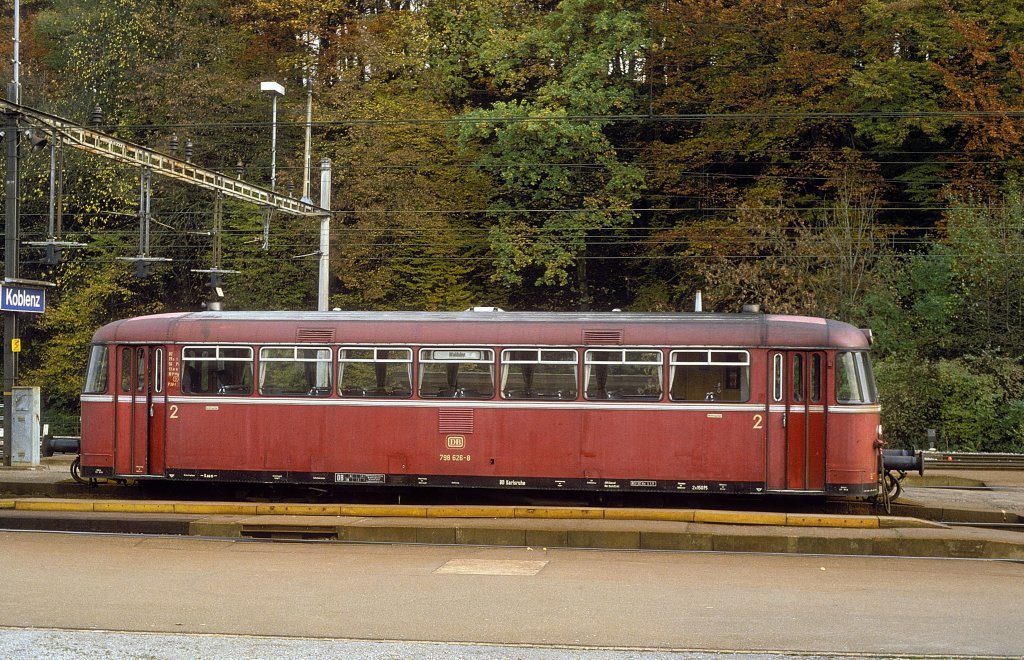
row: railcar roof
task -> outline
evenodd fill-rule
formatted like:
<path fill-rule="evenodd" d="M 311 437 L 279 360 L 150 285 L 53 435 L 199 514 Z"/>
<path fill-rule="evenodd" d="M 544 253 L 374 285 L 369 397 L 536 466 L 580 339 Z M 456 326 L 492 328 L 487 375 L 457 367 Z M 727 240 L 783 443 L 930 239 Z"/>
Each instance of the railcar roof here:
<path fill-rule="evenodd" d="M 862 331 L 846 323 L 822 318 L 751 313 L 719 314 L 712 313 L 536 312 L 469 311 L 461 312 L 277 311 L 223 311 L 161 314 L 120 320 L 100 328 L 93 337 L 95 342 L 166 343 L 212 342 L 266 344 L 278 343 L 351 344 L 574 345 L 674 346 L 683 345 L 741 347 L 817 347 L 866 348 L 870 344 Z"/>

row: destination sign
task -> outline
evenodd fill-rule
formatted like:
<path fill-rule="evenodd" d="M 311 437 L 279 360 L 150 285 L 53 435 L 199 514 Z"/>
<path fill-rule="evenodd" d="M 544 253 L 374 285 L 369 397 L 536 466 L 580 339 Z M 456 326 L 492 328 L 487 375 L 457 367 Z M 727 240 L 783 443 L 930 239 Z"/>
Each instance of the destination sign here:
<path fill-rule="evenodd" d="M 37 313 L 43 313 L 45 309 L 45 289 L 17 285 L 3 284 L 0 288 L 0 310 L 5 311 Z"/>

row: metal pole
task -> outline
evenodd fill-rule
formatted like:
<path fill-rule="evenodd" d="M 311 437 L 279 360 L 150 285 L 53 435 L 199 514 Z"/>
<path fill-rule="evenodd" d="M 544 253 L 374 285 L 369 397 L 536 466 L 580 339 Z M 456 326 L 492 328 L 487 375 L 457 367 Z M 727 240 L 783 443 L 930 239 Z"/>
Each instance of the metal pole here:
<path fill-rule="evenodd" d="M 56 209 L 56 185 L 57 157 L 56 153 L 57 149 L 57 143 L 56 136 L 53 136 L 50 145 L 50 180 L 48 229 L 48 239 L 52 241 L 55 240 Z"/>
<path fill-rule="evenodd" d="M 20 241 L 19 148 L 19 138 L 18 115 L 14 113 L 7 113 L 5 125 L 5 241 L 4 272 L 5 278 L 16 279 L 20 276 L 19 245 Z M 2 457 L 3 466 L 11 466 L 12 450 L 13 388 L 16 382 L 17 368 L 17 355 L 13 350 L 12 341 L 18 337 L 18 318 L 16 312 L 4 312 L 3 391 L 4 413 L 3 417 L 4 441 Z M 13 82 L 8 93 L 13 94 L 16 86 Z"/>
<path fill-rule="evenodd" d="M 12 58 L 13 66 L 13 92 L 8 93 L 8 100 L 19 105 L 21 101 L 20 94 L 20 0 L 14 0 L 13 56 Z"/>
<path fill-rule="evenodd" d="M 265 251 L 269 251 L 269 238 L 271 217 L 273 212 L 273 207 L 265 207 L 262 209 L 263 229 L 263 236 L 261 249 Z"/>
<path fill-rule="evenodd" d="M 17 112 L 6 113 L 5 132 L 5 243 L 4 269 L 5 278 L 18 278 L 20 271 L 19 249 L 20 237 L 20 199 L 19 124 Z M 18 318 L 16 312 L 4 312 L 3 400 L 4 404 L 3 427 L 4 431 L 2 461 L 3 466 L 11 466 L 12 454 L 13 388 L 16 382 L 17 368 L 17 356 L 14 352 L 12 342 L 18 335 Z M 20 104 L 20 1 L 14 0 L 13 78 L 7 89 L 7 98 L 11 103 Z"/>
<path fill-rule="evenodd" d="M 222 269 L 222 238 L 223 216 L 223 204 L 224 196 L 219 193 L 215 196 L 214 215 L 214 221 L 213 240 L 214 246 L 213 265 L 213 269 L 218 270 Z"/>
<path fill-rule="evenodd" d="M 329 277 L 330 219 L 330 214 L 326 213 L 321 218 L 320 232 L 319 265 L 318 310 L 326 312 L 328 308 L 329 286 Z M 320 207 L 330 211 L 331 201 L 331 185 L 332 181 L 331 162 L 330 158 L 323 158 L 321 163 Z"/>
<path fill-rule="evenodd" d="M 304 158 L 302 199 L 309 203 L 311 199 L 311 133 L 313 92 L 312 87 L 312 77 L 307 77 L 307 96 L 305 126 Z"/>
<path fill-rule="evenodd" d="M 151 175 L 148 169 L 143 171 L 145 176 L 144 185 L 145 198 L 144 221 L 144 254 L 148 256 L 150 247 L 150 231 L 151 209 Z"/>
<path fill-rule="evenodd" d="M 63 143 L 61 137 L 54 131 L 53 139 L 58 153 L 56 173 L 55 210 L 55 232 L 54 236 L 59 242 L 62 237 L 62 207 L 63 187 L 62 183 L 63 179 L 64 159 Z"/>
<path fill-rule="evenodd" d="M 139 238 L 138 257 L 146 256 L 146 239 L 145 234 L 146 212 L 146 171 L 144 167 L 140 169 L 140 194 L 139 217 Z"/>
<path fill-rule="evenodd" d="M 277 129 L 277 95 L 272 95 L 272 149 L 271 172 L 271 191 L 276 192 L 276 151 Z"/>

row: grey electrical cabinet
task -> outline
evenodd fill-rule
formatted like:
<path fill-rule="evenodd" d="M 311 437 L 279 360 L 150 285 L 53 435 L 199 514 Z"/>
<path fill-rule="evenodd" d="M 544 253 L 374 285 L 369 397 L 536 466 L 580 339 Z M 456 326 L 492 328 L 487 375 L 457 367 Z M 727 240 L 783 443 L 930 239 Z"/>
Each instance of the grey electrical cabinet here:
<path fill-rule="evenodd" d="M 40 388 L 36 386 L 22 386 L 12 388 L 13 407 L 11 427 L 11 465 L 31 465 L 36 466 L 40 464 L 40 423 L 41 419 L 40 404 Z"/>

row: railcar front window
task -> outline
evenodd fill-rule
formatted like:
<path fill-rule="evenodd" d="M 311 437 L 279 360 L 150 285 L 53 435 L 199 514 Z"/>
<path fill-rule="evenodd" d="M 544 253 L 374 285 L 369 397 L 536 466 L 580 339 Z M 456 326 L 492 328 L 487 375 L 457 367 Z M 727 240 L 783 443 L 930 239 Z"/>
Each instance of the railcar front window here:
<path fill-rule="evenodd" d="M 332 350 L 326 347 L 265 347 L 260 349 L 259 390 L 260 395 L 281 396 L 310 396 L 325 397 L 331 395 Z"/>
<path fill-rule="evenodd" d="M 839 404 L 872 404 L 877 402 L 877 394 L 870 362 L 867 354 L 863 352 L 839 352 L 836 358 L 836 399 Z"/>
<path fill-rule="evenodd" d="M 344 397 L 382 397 L 405 398 L 412 395 L 412 350 L 407 348 L 345 348 L 339 349 L 338 380 L 339 394 Z"/>
<path fill-rule="evenodd" d="M 577 374 L 578 354 L 572 350 L 525 349 L 507 349 L 502 352 L 501 388 L 502 398 L 509 399 L 552 399 L 563 400 L 576 399 L 578 391 Z"/>
<path fill-rule="evenodd" d="M 623 399 L 660 400 L 663 391 L 662 372 L 663 357 L 661 351 L 639 350 L 588 350 L 585 355 L 585 367 L 584 374 L 586 399 Z"/>
<path fill-rule="evenodd" d="M 493 397 L 495 390 L 494 350 L 489 349 L 467 348 L 434 348 L 419 350 L 419 396 L 429 398 L 465 398 L 488 399 Z"/>
<path fill-rule="evenodd" d="M 87 369 L 84 389 L 84 393 L 91 394 L 95 394 L 106 393 L 108 388 L 109 366 L 109 351 L 107 346 L 103 345 L 93 345 L 91 348 Z"/>
<path fill-rule="evenodd" d="M 750 399 L 750 357 L 748 351 L 736 351 L 702 349 L 671 351 L 670 356 L 670 399 L 674 401 L 708 401 L 745 402 Z"/>
<path fill-rule="evenodd" d="M 184 347 L 182 354 L 182 373 L 181 386 L 183 394 L 245 396 L 253 393 L 253 350 L 247 347 L 208 346 L 196 347 Z"/>

